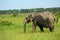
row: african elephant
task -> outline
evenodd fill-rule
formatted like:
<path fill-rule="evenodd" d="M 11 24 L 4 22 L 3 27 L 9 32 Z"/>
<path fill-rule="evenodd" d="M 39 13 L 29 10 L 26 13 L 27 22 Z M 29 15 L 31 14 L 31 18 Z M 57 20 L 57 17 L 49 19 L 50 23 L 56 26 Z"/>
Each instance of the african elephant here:
<path fill-rule="evenodd" d="M 36 12 L 34 12 L 30 13 L 26 18 L 25 16 L 24 23 L 24 34 L 26 31 L 26 23 L 28 23 L 32 22 L 32 32 L 35 32 L 36 28 L 36 26 L 40 26 L 39 27 L 42 33 L 44 31 L 43 28 L 46 27 L 44 28 L 49 28 L 49 29 L 51 33 L 54 29 L 54 23 L 56 19 L 56 18 L 51 12 L 47 11 L 44 12 L 40 12 L 42 13 Z"/>

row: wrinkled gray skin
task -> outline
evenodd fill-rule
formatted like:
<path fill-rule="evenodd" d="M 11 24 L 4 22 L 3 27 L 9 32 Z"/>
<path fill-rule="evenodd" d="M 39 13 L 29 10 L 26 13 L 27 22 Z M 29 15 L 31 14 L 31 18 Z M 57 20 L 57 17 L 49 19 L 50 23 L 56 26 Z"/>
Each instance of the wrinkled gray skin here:
<path fill-rule="evenodd" d="M 30 13 L 26 18 L 25 16 L 24 25 L 24 34 L 26 31 L 26 23 L 28 23 L 32 22 L 32 32 L 35 32 L 36 28 L 36 26 L 40 26 L 39 27 L 42 33 L 44 31 L 43 28 L 46 27 L 44 28 L 49 28 L 49 29 L 51 33 L 54 29 L 54 23 L 56 19 L 56 18 L 51 12 L 45 11 L 47 12 L 40 12 L 42 13 L 34 12 Z"/>

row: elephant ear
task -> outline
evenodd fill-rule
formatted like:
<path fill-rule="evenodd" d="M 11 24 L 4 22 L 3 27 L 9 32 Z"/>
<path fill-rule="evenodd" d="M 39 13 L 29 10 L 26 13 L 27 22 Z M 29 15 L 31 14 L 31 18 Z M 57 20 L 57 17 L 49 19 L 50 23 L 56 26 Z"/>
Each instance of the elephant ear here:
<path fill-rule="evenodd" d="M 30 21 L 32 22 L 34 18 L 34 15 L 32 13 L 30 16 Z"/>
<path fill-rule="evenodd" d="M 38 13 L 33 12 L 28 15 L 28 16 L 31 22 L 33 21 L 37 14 Z"/>
<path fill-rule="evenodd" d="M 37 15 L 38 14 L 34 12 L 34 13 L 31 14 L 31 21 L 35 20 L 34 19 Z"/>
<path fill-rule="evenodd" d="M 30 14 L 29 16 L 31 23 L 34 18 L 32 14 Z"/>

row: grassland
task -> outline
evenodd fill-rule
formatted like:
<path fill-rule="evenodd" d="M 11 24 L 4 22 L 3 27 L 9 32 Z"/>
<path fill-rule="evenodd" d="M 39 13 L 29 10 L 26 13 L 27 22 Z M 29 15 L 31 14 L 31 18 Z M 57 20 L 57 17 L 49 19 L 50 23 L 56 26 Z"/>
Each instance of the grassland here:
<path fill-rule="evenodd" d="M 11 14 L 7 14 L 3 15 L 0 15 L 0 40 L 60 40 L 60 16 L 58 14 L 57 16 L 59 20 L 58 23 L 55 23 L 55 27 L 54 32 L 50 32 L 49 29 L 44 28 L 44 32 L 42 34 L 40 31 L 38 27 L 37 28 L 36 32 L 34 33 L 32 33 L 32 29 L 31 25 L 32 27 L 32 23 L 27 24 L 27 32 L 25 33 L 23 33 L 23 24 L 24 16 L 25 18 L 26 14 L 20 14 L 16 17 L 12 17 L 14 16 Z"/>

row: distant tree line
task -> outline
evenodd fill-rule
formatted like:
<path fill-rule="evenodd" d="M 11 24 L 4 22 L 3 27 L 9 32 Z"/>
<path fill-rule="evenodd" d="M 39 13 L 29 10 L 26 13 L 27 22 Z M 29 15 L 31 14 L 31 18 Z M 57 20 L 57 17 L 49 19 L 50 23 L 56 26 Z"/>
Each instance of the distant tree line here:
<path fill-rule="evenodd" d="M 36 12 L 41 12 L 46 11 L 50 11 L 54 13 L 57 13 L 55 12 L 60 13 L 60 7 L 54 7 L 52 8 L 35 8 L 29 9 L 25 9 L 15 10 L 17 9 L 9 10 L 0 10 L 0 14 L 14 14 L 21 13 L 25 13 Z"/>

